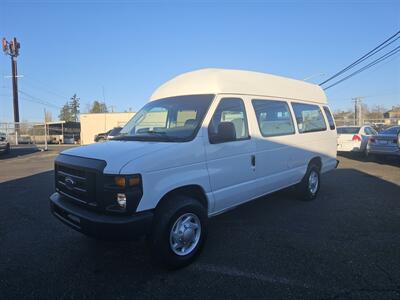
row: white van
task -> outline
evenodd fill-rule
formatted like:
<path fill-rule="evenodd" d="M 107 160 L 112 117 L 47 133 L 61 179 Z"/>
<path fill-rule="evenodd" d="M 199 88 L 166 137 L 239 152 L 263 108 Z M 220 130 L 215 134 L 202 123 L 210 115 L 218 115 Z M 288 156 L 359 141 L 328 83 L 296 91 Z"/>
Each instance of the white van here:
<path fill-rule="evenodd" d="M 320 187 L 320 175 L 337 167 L 335 124 L 328 107 L 325 94 L 319 86 L 300 81 L 271 75 L 247 71 L 216 69 L 204 69 L 180 75 L 161 86 L 152 96 L 150 100 L 126 125 L 121 131 L 121 136 L 111 141 L 70 149 L 62 152 L 55 160 L 55 177 L 56 193 L 50 196 L 51 211 L 60 220 L 71 227 L 87 235 L 119 237 L 145 235 L 156 257 L 167 266 L 173 268 L 181 267 L 191 262 L 201 250 L 206 237 L 208 218 L 256 198 L 296 184 L 303 199 L 310 200 L 315 198 Z"/>

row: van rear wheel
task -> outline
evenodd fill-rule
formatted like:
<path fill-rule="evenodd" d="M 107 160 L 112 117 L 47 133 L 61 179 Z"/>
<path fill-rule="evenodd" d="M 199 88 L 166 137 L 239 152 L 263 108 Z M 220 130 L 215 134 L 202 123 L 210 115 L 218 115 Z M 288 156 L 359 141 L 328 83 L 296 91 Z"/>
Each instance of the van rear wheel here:
<path fill-rule="evenodd" d="M 178 195 L 172 197 L 162 204 L 157 210 L 155 216 L 155 221 L 151 235 L 146 239 L 157 262 L 169 269 L 176 269 L 181 268 L 191 263 L 198 255 L 201 251 L 205 241 L 207 232 L 207 212 L 203 205 L 196 200 L 190 197 Z"/>
<path fill-rule="evenodd" d="M 314 164 L 311 164 L 308 168 L 306 173 L 301 182 L 297 185 L 298 194 L 301 200 L 307 201 L 314 200 L 316 197 L 318 193 L 320 186 L 320 170 L 318 166 Z"/>

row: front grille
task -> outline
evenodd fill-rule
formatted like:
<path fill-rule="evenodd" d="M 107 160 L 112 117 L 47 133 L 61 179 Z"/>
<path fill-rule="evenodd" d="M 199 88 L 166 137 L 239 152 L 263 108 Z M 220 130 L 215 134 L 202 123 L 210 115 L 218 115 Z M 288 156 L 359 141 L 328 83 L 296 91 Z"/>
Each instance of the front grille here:
<path fill-rule="evenodd" d="M 59 192 L 63 195 L 78 203 L 95 207 L 98 205 L 96 201 L 95 193 L 96 181 L 96 173 L 81 169 L 77 166 L 76 168 L 71 166 L 67 166 L 56 164 L 55 169 L 56 183 L 56 187 Z"/>

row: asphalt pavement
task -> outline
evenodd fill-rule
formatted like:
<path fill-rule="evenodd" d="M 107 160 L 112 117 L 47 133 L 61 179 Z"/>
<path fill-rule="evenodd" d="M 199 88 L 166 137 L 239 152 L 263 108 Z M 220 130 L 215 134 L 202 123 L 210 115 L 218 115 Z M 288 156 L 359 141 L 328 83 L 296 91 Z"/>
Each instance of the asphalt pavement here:
<path fill-rule="evenodd" d="M 208 241 L 199 259 L 187 268 L 171 272 L 154 265 L 143 240 L 127 242 L 96 241 L 72 230 L 59 222 L 49 212 L 48 197 L 53 191 L 53 159 L 63 147 L 53 146 L 46 152 L 35 151 L 0 159 L 0 299 L 56 299 L 93 299 L 188 298 L 203 299 L 246 298 L 281 299 L 400 299 L 400 163 L 393 160 L 374 162 L 351 156 L 339 156 L 339 169 L 323 175 L 320 193 L 316 201 L 306 202 L 299 201 L 290 189 L 261 198 L 210 220 Z"/>

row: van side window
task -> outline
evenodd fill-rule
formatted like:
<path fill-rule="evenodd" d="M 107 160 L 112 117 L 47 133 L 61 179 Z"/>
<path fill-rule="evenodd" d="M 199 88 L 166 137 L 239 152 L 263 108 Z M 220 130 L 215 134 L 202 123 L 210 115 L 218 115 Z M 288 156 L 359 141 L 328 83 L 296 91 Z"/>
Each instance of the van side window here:
<path fill-rule="evenodd" d="M 253 109 L 254 108 L 258 123 L 261 134 L 265 137 L 284 135 L 294 134 L 295 131 L 291 115 L 288 104 L 284 101 L 266 100 L 261 100 L 256 99 L 252 100 Z"/>
<path fill-rule="evenodd" d="M 299 132 L 300 133 L 314 132 L 319 131 L 323 131 L 327 129 L 323 115 L 321 110 L 319 106 L 317 105 L 298 103 L 291 103 L 294 111 Z"/>
<path fill-rule="evenodd" d="M 335 129 L 335 125 L 333 117 L 328 107 L 326 106 L 323 107 L 323 108 L 329 124 L 330 129 L 333 130 Z"/>
<path fill-rule="evenodd" d="M 238 98 L 222 98 L 212 118 L 208 129 L 209 133 L 209 137 L 217 134 L 219 125 L 222 122 L 227 122 L 232 123 L 235 130 L 236 140 L 249 139 L 247 120 L 245 108 L 244 104 L 242 99 Z"/>

